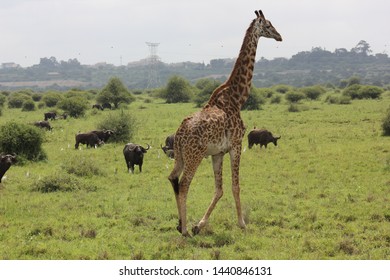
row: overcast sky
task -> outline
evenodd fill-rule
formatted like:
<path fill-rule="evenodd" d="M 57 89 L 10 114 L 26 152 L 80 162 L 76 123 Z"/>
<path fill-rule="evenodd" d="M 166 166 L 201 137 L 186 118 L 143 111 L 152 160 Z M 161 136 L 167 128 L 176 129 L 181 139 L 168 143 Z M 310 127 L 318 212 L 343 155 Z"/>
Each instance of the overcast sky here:
<path fill-rule="evenodd" d="M 146 42 L 159 43 L 157 54 L 165 63 L 188 61 L 208 63 L 212 59 L 237 57 L 246 30 L 255 15 L 254 10 L 262 9 L 266 18 L 272 22 L 283 38 L 283 43 L 261 37 L 258 48 L 257 60 L 261 58 L 290 57 L 300 51 L 309 51 L 314 47 L 321 47 L 333 52 L 336 48 L 352 49 L 361 40 L 367 41 L 374 53 L 390 52 L 390 0 L 188 0 L 0 0 L 0 63 L 14 62 L 24 67 L 39 63 L 40 58 L 55 56 L 58 61 L 76 58 L 83 64 L 94 64 L 103 61 L 117 65 L 139 60 L 148 57 L 149 51 Z"/>

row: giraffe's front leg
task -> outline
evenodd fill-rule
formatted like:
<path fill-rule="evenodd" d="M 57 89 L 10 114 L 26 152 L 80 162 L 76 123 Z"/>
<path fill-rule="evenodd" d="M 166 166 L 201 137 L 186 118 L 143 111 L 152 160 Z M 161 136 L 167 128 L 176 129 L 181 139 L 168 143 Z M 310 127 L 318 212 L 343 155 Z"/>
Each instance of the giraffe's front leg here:
<path fill-rule="evenodd" d="M 240 145 L 236 145 L 230 152 L 231 167 L 232 177 L 232 190 L 236 206 L 238 221 L 239 226 L 244 229 L 246 226 L 243 215 L 241 207 L 240 194 L 239 175 L 239 171 L 241 152 L 241 143 Z"/>

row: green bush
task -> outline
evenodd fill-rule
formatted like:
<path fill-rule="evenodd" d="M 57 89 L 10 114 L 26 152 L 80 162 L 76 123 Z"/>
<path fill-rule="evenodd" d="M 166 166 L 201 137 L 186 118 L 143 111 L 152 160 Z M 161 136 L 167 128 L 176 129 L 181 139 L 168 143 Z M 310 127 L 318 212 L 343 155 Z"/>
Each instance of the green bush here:
<path fill-rule="evenodd" d="M 84 98 L 79 96 L 75 97 L 72 97 L 61 100 L 58 104 L 58 107 L 63 110 L 69 114 L 69 116 L 76 118 L 82 117 L 85 115 L 86 111 L 89 107 L 88 105 L 88 101 Z"/>
<path fill-rule="evenodd" d="M 288 108 L 288 112 L 300 112 L 301 110 L 299 106 L 297 105 L 299 104 L 291 103 L 290 104 Z"/>
<path fill-rule="evenodd" d="M 344 89 L 343 94 L 343 95 L 348 96 L 352 99 L 378 99 L 384 91 L 384 89 L 380 87 L 376 86 L 366 85 L 354 84 Z"/>
<path fill-rule="evenodd" d="M 130 141 L 133 137 L 137 128 L 138 123 L 135 117 L 129 112 L 125 112 L 122 110 L 118 111 L 110 112 L 101 122 L 97 124 L 98 129 L 114 130 L 115 134 L 110 137 L 110 142 L 115 142 L 126 143 Z"/>
<path fill-rule="evenodd" d="M 5 96 L 1 94 L 0 95 L 0 107 L 4 106 L 5 102 L 6 102 L 6 96 Z"/>
<path fill-rule="evenodd" d="M 282 99 L 282 96 L 279 94 L 275 94 L 271 97 L 270 102 L 272 104 L 280 104 Z"/>
<path fill-rule="evenodd" d="M 361 99 L 378 99 L 384 91 L 384 89 L 380 87 L 376 86 L 366 85 L 360 88 L 358 92 L 360 100 Z"/>
<path fill-rule="evenodd" d="M 296 103 L 300 101 L 301 100 L 305 99 L 307 97 L 301 92 L 295 91 L 291 91 L 287 93 L 286 93 L 285 97 L 287 101 L 288 101 L 292 103 Z"/>
<path fill-rule="evenodd" d="M 35 111 L 36 107 L 35 108 L 35 104 L 33 100 L 27 100 L 23 103 L 22 107 L 22 111 Z"/>
<path fill-rule="evenodd" d="M 7 153 L 16 153 L 18 156 L 18 161 L 29 160 L 36 161 L 43 160 L 47 158 L 46 154 L 42 148 L 43 136 L 43 132 L 39 129 L 33 126 L 25 124 L 13 122 L 9 122 L 4 125 L 0 127 L 0 152 Z"/>
<path fill-rule="evenodd" d="M 178 76 L 174 76 L 169 79 L 169 80 L 166 87 L 162 92 L 161 97 L 166 100 L 167 103 L 177 103 L 181 102 L 186 103 L 184 102 L 189 102 L 192 96 L 192 92 L 191 87 L 189 83 L 185 78 Z"/>
<path fill-rule="evenodd" d="M 252 91 L 249 95 L 247 101 L 243 104 L 242 109 L 243 110 L 260 110 L 262 105 L 265 103 L 265 99 L 264 96 L 256 92 L 254 92 Z"/>
<path fill-rule="evenodd" d="M 274 88 L 274 89 L 276 92 L 284 94 L 290 91 L 291 89 L 291 87 L 287 85 L 276 85 Z"/>
<path fill-rule="evenodd" d="M 43 96 L 43 94 L 39 93 L 35 93 L 32 95 L 32 99 L 36 102 L 42 101 L 41 100 Z"/>
<path fill-rule="evenodd" d="M 390 107 L 387 111 L 385 118 L 384 118 L 382 123 L 383 135 L 386 136 L 390 136 Z"/>
<path fill-rule="evenodd" d="M 197 83 L 197 87 L 201 87 L 201 91 L 194 97 L 194 101 L 196 105 L 196 107 L 203 107 L 209 99 L 214 90 L 221 84 L 219 81 L 213 80 L 206 80 L 206 79 L 201 82 L 199 82 Z"/>
<path fill-rule="evenodd" d="M 317 100 L 321 94 L 322 94 L 326 92 L 325 89 L 320 86 L 311 86 L 309 87 L 305 87 L 300 89 L 300 90 L 306 97 L 307 98 L 313 100 Z"/>
<path fill-rule="evenodd" d="M 330 94 L 325 98 L 325 102 L 329 103 L 330 104 L 350 104 L 351 102 L 351 98 L 349 96 L 334 94 Z"/>
<path fill-rule="evenodd" d="M 350 86 L 349 86 L 343 90 L 343 95 L 346 96 L 350 97 L 352 99 L 360 99 L 360 96 L 359 91 L 361 87 L 361 85 L 359 84 L 354 84 Z"/>
<path fill-rule="evenodd" d="M 63 97 L 60 93 L 54 92 L 48 92 L 42 97 L 42 101 L 46 104 L 47 107 L 55 107 L 63 98 Z"/>
<path fill-rule="evenodd" d="M 135 101 L 135 97 L 130 93 L 128 89 L 118 77 L 112 77 L 101 91 L 99 94 L 97 98 L 97 102 L 102 104 L 105 103 L 111 103 L 115 105 L 113 106 L 117 109 L 119 108 L 119 104 L 129 104 Z"/>
<path fill-rule="evenodd" d="M 73 174 L 80 177 L 90 177 L 96 175 L 101 175 L 104 173 L 103 172 L 98 165 L 97 165 L 95 160 L 89 157 L 85 157 L 85 155 L 83 155 L 77 154 L 76 156 L 67 158 L 62 165 L 63 170 L 70 174 Z"/>
<path fill-rule="evenodd" d="M 91 191 L 97 191 L 97 186 L 88 184 L 74 176 L 67 173 L 57 172 L 57 173 L 47 176 L 33 183 L 31 187 L 32 190 L 44 193 L 57 192 L 57 191 L 68 192 L 76 191 L 80 190 Z"/>
<path fill-rule="evenodd" d="M 24 102 L 28 100 L 31 100 L 31 98 L 30 96 L 23 93 L 21 93 L 17 92 L 19 93 L 14 93 L 9 97 L 8 102 L 8 107 L 11 108 L 22 108 Z"/>

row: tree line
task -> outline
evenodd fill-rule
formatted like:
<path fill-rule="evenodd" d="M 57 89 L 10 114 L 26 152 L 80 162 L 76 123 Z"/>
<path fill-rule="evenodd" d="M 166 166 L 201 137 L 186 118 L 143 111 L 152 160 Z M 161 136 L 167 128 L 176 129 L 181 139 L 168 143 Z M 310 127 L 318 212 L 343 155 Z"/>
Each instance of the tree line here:
<path fill-rule="evenodd" d="M 339 48 L 332 52 L 320 47 L 313 48 L 309 51 L 302 51 L 289 58 L 276 58 L 271 60 L 261 57 L 256 63 L 254 72 L 253 83 L 258 87 L 267 87 L 277 84 L 286 84 L 297 87 L 308 86 L 318 84 L 330 84 L 338 86 L 341 80 L 354 76 L 359 76 L 363 83 L 380 86 L 390 85 L 390 59 L 386 53 L 372 54 L 370 46 L 366 41 L 362 40 L 351 50 Z M 120 78 L 127 87 L 131 88 L 144 89 L 149 86 L 148 79 L 150 68 L 147 64 L 116 66 L 108 64 L 102 64 L 93 66 L 83 65 L 76 59 L 70 59 L 66 61 L 59 61 L 54 57 L 41 58 L 39 64 L 24 68 L 19 67 L 0 69 L 0 89 L 7 89 L 11 88 L 1 84 L 5 82 L 75 80 L 83 83 L 82 89 L 102 87 L 107 80 L 114 76 Z M 227 59 L 212 59 L 209 64 L 188 62 L 169 64 L 160 62 L 155 65 L 158 76 L 158 82 L 155 87 L 164 86 L 172 76 L 179 75 L 189 80 L 193 83 L 200 79 L 211 76 L 222 82 L 228 77 L 236 59 L 229 58 Z M 65 90 L 72 86 L 59 86 L 54 83 L 48 88 L 60 90 Z"/>

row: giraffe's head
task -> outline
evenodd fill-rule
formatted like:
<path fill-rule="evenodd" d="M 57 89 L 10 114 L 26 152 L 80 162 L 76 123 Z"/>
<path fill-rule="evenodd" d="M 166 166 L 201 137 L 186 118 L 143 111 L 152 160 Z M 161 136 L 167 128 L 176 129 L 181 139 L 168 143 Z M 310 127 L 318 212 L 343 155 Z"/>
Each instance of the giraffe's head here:
<path fill-rule="evenodd" d="M 257 11 L 254 11 L 257 17 L 255 20 L 255 26 L 260 34 L 259 33 L 260 37 L 272 38 L 276 40 L 277 41 L 282 41 L 282 37 L 281 36 L 278 32 L 273 26 L 269 20 L 266 20 L 261 10 Z"/>

